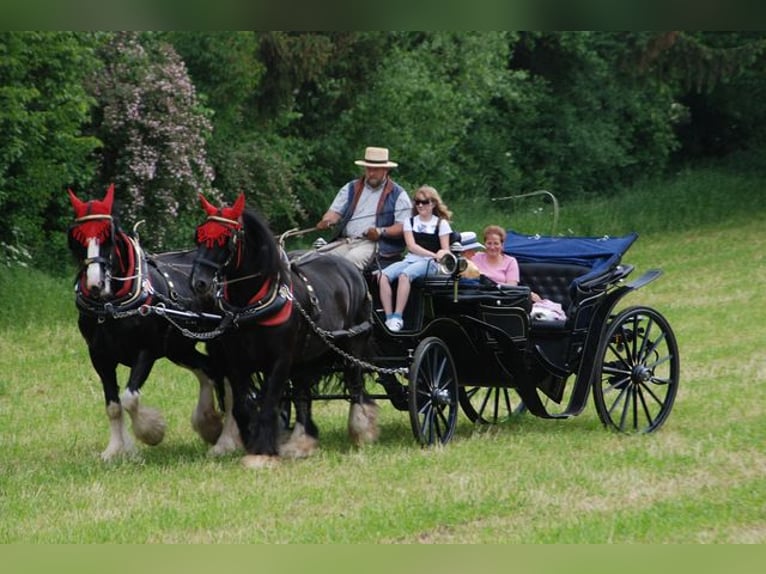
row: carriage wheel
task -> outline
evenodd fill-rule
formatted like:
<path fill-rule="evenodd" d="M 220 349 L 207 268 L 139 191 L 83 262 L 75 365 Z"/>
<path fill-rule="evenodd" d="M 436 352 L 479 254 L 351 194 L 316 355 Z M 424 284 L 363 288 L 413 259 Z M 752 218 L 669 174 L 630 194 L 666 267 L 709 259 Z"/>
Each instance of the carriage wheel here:
<path fill-rule="evenodd" d="M 464 412 L 471 422 L 484 425 L 491 425 L 503 423 L 524 412 L 526 408 L 524 404 L 513 389 L 504 387 L 486 387 L 468 386 L 459 388 L 459 402 Z"/>
<path fill-rule="evenodd" d="M 437 337 L 427 337 L 417 346 L 409 374 L 409 407 L 411 426 L 416 439 L 423 445 L 431 445 L 438 441 L 445 445 L 452 437 L 456 427 L 458 408 L 458 383 L 456 370 L 449 350 L 443 341 Z"/>
<path fill-rule="evenodd" d="M 632 307 L 622 311 L 611 321 L 599 348 L 599 360 L 593 386 L 593 397 L 599 417 L 606 426 L 625 433 L 648 433 L 656 430 L 664 423 L 672 408 L 679 384 L 679 352 L 675 336 L 666 319 L 655 310 L 647 307 Z"/>

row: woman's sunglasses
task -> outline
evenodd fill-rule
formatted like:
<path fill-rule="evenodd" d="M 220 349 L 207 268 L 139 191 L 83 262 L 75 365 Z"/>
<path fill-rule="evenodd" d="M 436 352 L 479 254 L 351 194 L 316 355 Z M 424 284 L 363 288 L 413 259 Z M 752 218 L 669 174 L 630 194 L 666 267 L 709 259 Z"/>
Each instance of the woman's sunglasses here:
<path fill-rule="evenodd" d="M 431 200 L 429 199 L 415 199 L 414 201 L 415 205 L 427 205 L 431 203 Z"/>

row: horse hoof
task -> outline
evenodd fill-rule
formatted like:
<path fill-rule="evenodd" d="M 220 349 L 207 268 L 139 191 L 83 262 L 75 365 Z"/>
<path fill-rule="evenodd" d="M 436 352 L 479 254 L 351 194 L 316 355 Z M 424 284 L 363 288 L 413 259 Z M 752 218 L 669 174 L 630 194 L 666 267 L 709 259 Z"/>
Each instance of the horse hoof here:
<path fill-rule="evenodd" d="M 192 427 L 207 444 L 215 445 L 222 433 L 223 429 L 223 425 L 222 414 L 215 412 L 208 412 L 201 415 L 194 414 L 191 421 Z"/>
<path fill-rule="evenodd" d="M 160 411 L 154 408 L 141 406 L 141 408 L 133 408 L 128 411 L 131 417 L 134 436 L 146 445 L 155 446 L 161 442 L 164 438 L 166 430 L 166 423 Z"/>
<path fill-rule="evenodd" d="M 128 447 L 109 447 L 100 454 L 100 459 L 106 463 L 110 463 L 120 461 L 127 461 L 138 460 L 141 456 L 138 450 L 132 445 Z"/>
<path fill-rule="evenodd" d="M 279 446 L 279 453 L 282 458 L 297 459 L 306 458 L 315 453 L 318 447 L 318 442 L 316 438 L 311 436 L 306 433 L 304 427 L 300 423 L 296 423 L 294 430 L 289 439 Z"/>
<path fill-rule="evenodd" d="M 217 443 L 208 449 L 208 456 L 213 457 L 221 457 L 237 451 L 241 448 L 241 444 L 239 444 L 235 441 L 229 438 L 220 438 Z"/>
<path fill-rule="evenodd" d="M 279 458 L 275 456 L 261 455 L 245 455 L 241 461 L 243 466 L 248 469 L 273 468 L 279 465 Z"/>
<path fill-rule="evenodd" d="M 348 431 L 352 444 L 358 447 L 376 442 L 379 437 L 379 429 L 377 424 L 378 412 L 378 408 L 376 404 L 372 403 L 366 404 L 352 404 L 349 414 L 348 427 Z"/>

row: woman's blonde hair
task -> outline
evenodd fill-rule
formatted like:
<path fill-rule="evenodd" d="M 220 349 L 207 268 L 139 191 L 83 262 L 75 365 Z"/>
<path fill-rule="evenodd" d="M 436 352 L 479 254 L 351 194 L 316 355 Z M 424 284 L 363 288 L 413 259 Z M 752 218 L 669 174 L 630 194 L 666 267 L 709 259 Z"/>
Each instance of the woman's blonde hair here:
<path fill-rule="evenodd" d="M 489 225 L 483 229 L 483 238 L 486 244 L 487 235 L 492 234 L 498 235 L 501 239 L 501 243 L 504 243 L 506 239 L 506 231 L 501 226 L 495 225 Z"/>
<path fill-rule="evenodd" d="M 431 201 L 433 206 L 433 213 L 438 217 L 450 221 L 453 215 L 441 198 L 438 191 L 434 187 L 426 185 L 421 185 L 413 195 L 413 200 L 419 194 L 425 197 Z M 412 214 L 417 216 L 417 207 L 413 201 Z"/>

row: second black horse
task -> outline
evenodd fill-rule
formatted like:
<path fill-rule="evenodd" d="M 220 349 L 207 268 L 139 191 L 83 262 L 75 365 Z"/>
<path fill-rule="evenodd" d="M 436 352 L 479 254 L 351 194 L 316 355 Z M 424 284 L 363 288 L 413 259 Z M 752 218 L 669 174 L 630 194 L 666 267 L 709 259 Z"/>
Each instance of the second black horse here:
<path fill-rule="evenodd" d="M 202 299 L 212 297 L 229 322 L 222 335 L 210 342 L 225 356 L 226 375 L 232 386 L 234 413 L 247 454 L 243 464 L 252 467 L 270 465 L 280 456 L 295 458 L 307 456 L 317 447 L 318 430 L 311 417 L 311 392 L 318 373 L 326 371 L 328 365 L 340 365 L 351 401 L 348 429 L 352 442 L 360 444 L 378 439 L 377 407 L 365 392 L 359 362 L 348 359 L 365 355 L 371 330 L 371 301 L 364 277 L 350 262 L 336 256 L 319 254 L 302 257 L 300 264 L 290 264 L 265 220 L 255 211 L 245 208 L 245 197 L 242 193 L 232 206 L 216 207 L 200 196 L 207 217 L 196 230 L 197 253 L 190 278 L 192 288 Z M 280 423 L 283 401 L 291 382 L 297 424 L 289 440 L 282 443 Z M 252 390 L 252 374 L 259 374 L 261 388 L 254 394 Z"/>

